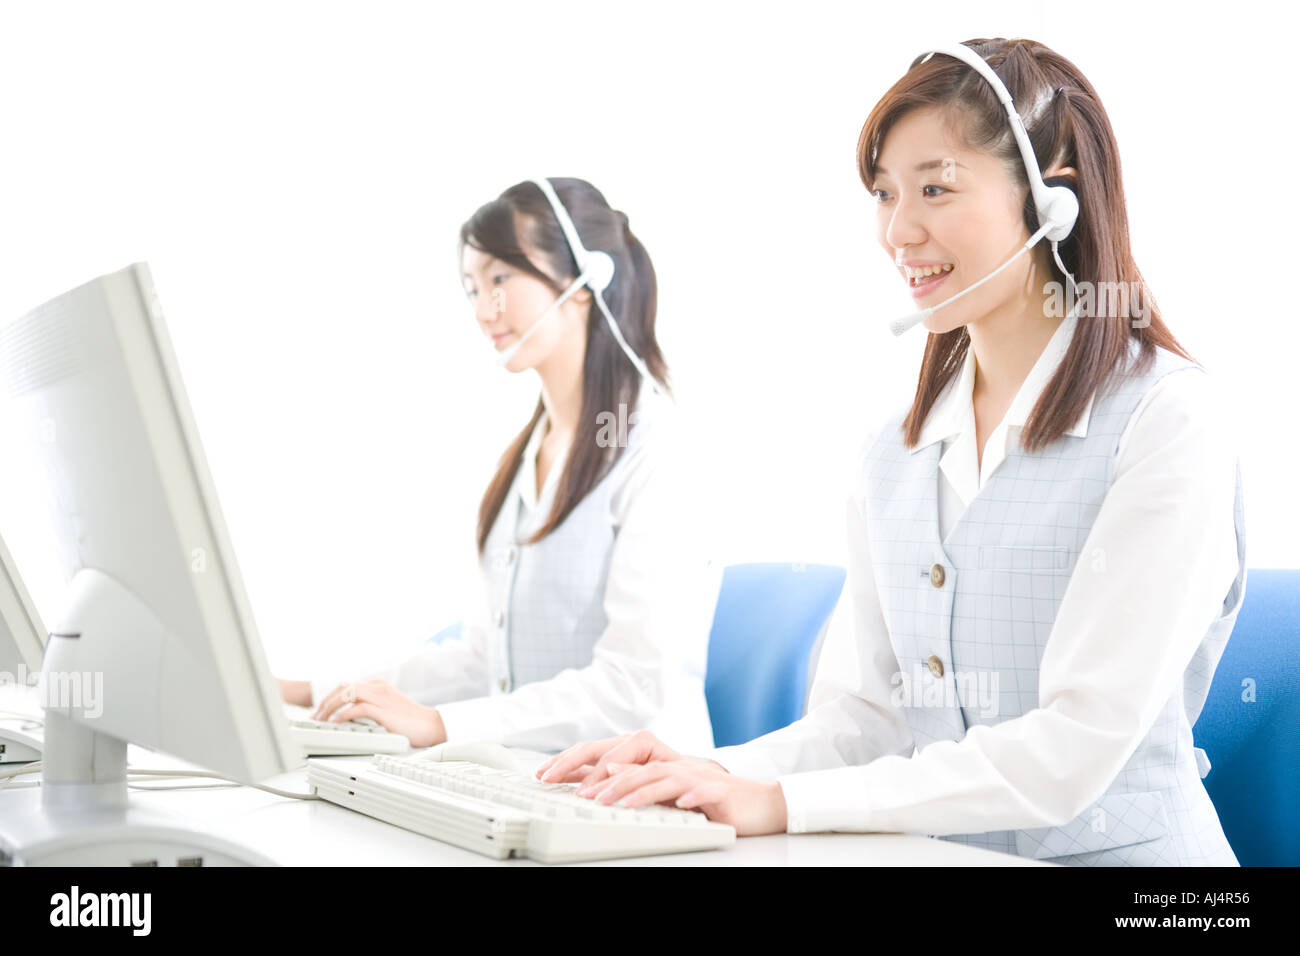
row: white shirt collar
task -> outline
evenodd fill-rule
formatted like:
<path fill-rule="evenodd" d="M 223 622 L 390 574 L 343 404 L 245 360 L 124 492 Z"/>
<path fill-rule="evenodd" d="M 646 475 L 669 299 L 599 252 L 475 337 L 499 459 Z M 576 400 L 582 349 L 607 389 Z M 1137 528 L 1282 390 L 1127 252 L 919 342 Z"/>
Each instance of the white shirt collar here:
<path fill-rule="evenodd" d="M 518 493 L 525 507 L 531 512 L 542 506 L 550 509 L 550 502 L 568 460 L 570 449 L 566 447 L 552 464 L 539 495 L 536 484 L 536 459 L 549 425 L 549 414 L 544 409 L 529 438 L 517 476 Z M 639 385 L 636 407 L 636 422 L 645 423 L 659 411 L 662 401 L 646 380 Z"/>
<path fill-rule="evenodd" d="M 976 365 L 973 349 L 968 348 L 961 369 L 956 377 L 936 400 L 924 425 L 917 445 L 909 450 L 913 453 L 935 442 L 953 439 L 967 429 L 974 430 L 973 393 Z M 1072 311 L 1058 326 L 1024 381 L 1004 416 L 1003 424 L 1022 429 L 1043 390 L 1056 372 L 1072 340 L 1077 323 L 1077 311 Z M 1091 396 L 1079 418 L 1066 434 L 1077 437 L 1086 437 L 1093 403 Z"/>
<path fill-rule="evenodd" d="M 937 441 L 948 444 L 940 460 L 940 469 L 964 504 L 969 503 L 1004 461 L 1008 452 L 1019 439 L 1020 432 L 1043 390 L 1056 372 L 1072 340 L 1077 323 L 1077 313 L 1072 311 L 1058 326 L 1024 381 L 1000 423 L 988 438 L 981 458 L 977 450 L 973 397 L 976 363 L 974 352 L 968 349 L 960 372 L 936 401 L 924 426 L 918 444 L 909 451 L 913 453 Z M 1078 420 L 1065 434 L 1077 437 L 1086 436 L 1093 403 L 1091 396 Z"/>

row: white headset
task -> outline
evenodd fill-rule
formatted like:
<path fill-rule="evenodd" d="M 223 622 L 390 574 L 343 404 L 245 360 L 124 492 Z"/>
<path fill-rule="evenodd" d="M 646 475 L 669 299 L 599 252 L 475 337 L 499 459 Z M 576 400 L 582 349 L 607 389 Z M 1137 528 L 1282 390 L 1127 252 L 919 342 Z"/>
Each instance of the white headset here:
<path fill-rule="evenodd" d="M 1066 186 L 1047 186 L 1043 180 L 1023 122 L 1006 87 L 996 73 L 981 56 L 969 47 L 960 45 L 937 48 L 927 53 L 920 63 L 926 62 L 936 53 L 950 56 L 963 61 L 983 77 L 992 87 L 1005 109 L 1027 173 L 1039 228 L 1015 254 L 990 274 L 936 305 L 891 322 L 890 326 L 896 337 L 922 321 L 935 311 L 951 303 L 994 277 L 1045 237 L 1050 241 L 1054 260 L 1072 287 L 1076 283 L 1059 256 L 1058 244 L 1070 235 L 1078 218 L 1079 208 L 1076 193 Z"/>
<path fill-rule="evenodd" d="M 657 392 L 658 384 L 642 360 L 626 342 L 603 297 L 603 292 L 612 283 L 615 272 L 615 261 L 607 252 L 586 249 L 571 218 L 548 178 L 530 180 L 539 188 L 550 204 L 576 262 L 579 274 L 560 296 L 538 318 L 517 342 L 498 355 L 498 364 L 505 366 L 524 343 L 563 302 L 584 285 L 590 289 L 614 338 L 631 363 Z"/>

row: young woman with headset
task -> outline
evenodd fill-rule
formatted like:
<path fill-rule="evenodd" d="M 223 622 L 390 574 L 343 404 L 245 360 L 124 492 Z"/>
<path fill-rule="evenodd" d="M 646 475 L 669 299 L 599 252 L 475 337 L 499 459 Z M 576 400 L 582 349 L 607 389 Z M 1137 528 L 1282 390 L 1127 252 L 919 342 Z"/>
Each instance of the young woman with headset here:
<path fill-rule="evenodd" d="M 647 732 L 575 746 L 540 767 L 543 780 L 580 780 L 579 792 L 603 802 L 670 803 L 698 809 L 746 834 L 835 830 L 913 832 L 1069 864 L 1236 864 L 1201 780 L 1210 764 L 1191 732 L 1245 592 L 1244 531 L 1240 469 L 1222 400 L 1160 319 L 1131 255 L 1117 144 L 1096 92 L 1072 63 L 1039 43 L 980 39 L 920 55 L 866 119 L 858 147 L 859 175 L 878 202 L 877 237 L 922 311 L 892 324 L 896 335 L 923 321 L 929 335 L 915 395 L 869 437 L 848 509 L 850 627 L 831 626 L 805 718 L 752 742 L 691 759 Z"/>
<path fill-rule="evenodd" d="M 460 229 L 462 275 L 478 324 L 494 346 L 498 365 L 512 372 L 536 371 L 542 389 L 532 417 L 506 450 L 480 504 L 477 538 L 484 598 L 456 639 L 428 645 L 408 659 L 358 681 L 281 681 L 286 701 L 315 707 L 319 719 L 370 718 L 422 747 L 453 740 L 489 740 L 537 750 L 557 750 L 582 739 L 652 724 L 709 746 L 711 738 L 703 685 L 710 594 L 703 561 L 677 516 L 678 495 L 665 362 L 655 336 L 657 285 L 652 262 L 622 213 L 610 208 L 599 191 L 580 178 L 522 181 L 479 209 Z"/>

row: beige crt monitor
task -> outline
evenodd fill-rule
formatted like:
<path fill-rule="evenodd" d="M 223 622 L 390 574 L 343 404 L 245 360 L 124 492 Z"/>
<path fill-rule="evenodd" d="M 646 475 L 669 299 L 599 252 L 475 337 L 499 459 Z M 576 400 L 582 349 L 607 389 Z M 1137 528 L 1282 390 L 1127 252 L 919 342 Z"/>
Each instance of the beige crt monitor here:
<path fill-rule="evenodd" d="M 77 699 L 46 700 L 44 757 L 38 806 L 31 790 L 0 792 L 0 853 L 25 863 L 232 862 L 265 862 L 259 854 L 179 823 L 146 818 L 127 798 L 125 759 L 127 742 L 171 754 L 240 781 L 256 782 L 297 765 L 301 753 L 290 740 L 280 695 L 270 674 L 147 265 L 136 264 L 77 287 L 0 330 L 0 372 L 49 478 L 51 524 L 68 582 L 63 611 L 51 624 L 42 677 L 73 689 L 82 681 L 103 681 L 94 711 Z"/>

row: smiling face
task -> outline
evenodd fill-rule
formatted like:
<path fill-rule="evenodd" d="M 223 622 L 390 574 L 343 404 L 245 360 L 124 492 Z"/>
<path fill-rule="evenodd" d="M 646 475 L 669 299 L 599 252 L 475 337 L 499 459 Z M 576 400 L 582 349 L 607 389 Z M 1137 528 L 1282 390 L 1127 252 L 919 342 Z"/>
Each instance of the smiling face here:
<path fill-rule="evenodd" d="M 558 294 L 542 280 L 467 244 L 462 251 L 462 276 L 466 293 L 474 309 L 475 321 L 498 353 L 516 344 L 556 301 Z M 539 325 L 505 366 L 508 371 L 517 372 L 541 366 L 555 353 L 576 351 L 581 356 L 585 340 L 586 316 L 589 310 L 590 293 L 584 288 L 574 294 Z M 530 261 L 549 276 L 550 270 L 533 250 L 524 249 Z"/>
<path fill-rule="evenodd" d="M 877 238 L 907 284 L 918 309 L 937 305 L 997 269 L 1029 238 L 1022 212 L 1029 187 L 1017 185 L 1000 158 L 962 146 L 943 113 L 928 107 L 906 113 L 886 135 L 880 151 L 872 191 L 877 201 Z M 1042 243 L 990 281 L 925 319 L 924 327 L 934 334 L 1023 315 L 1030 309 L 1041 309 L 1042 293 L 1034 290 L 1046 274 Z"/>

